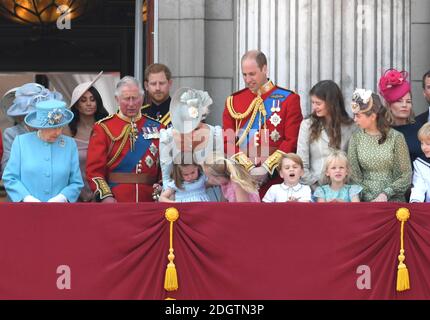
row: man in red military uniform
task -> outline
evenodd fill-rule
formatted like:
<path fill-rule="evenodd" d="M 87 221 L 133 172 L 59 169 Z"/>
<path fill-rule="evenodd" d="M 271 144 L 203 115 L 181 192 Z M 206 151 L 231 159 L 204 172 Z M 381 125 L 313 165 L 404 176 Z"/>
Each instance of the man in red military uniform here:
<path fill-rule="evenodd" d="M 89 142 L 86 170 L 88 182 L 96 197 L 103 202 L 139 202 L 152 201 L 153 184 L 159 180 L 160 173 L 159 164 L 159 130 L 164 127 L 157 121 L 141 114 L 144 93 L 141 85 L 134 77 L 125 76 L 117 85 L 115 94 L 120 110 L 115 114 L 101 120 L 94 125 L 93 132 Z"/>
<path fill-rule="evenodd" d="M 266 184 L 267 179 L 275 174 L 275 169 L 284 153 L 296 152 L 297 142 L 300 124 L 303 119 L 300 104 L 300 96 L 291 91 L 277 86 L 267 78 L 267 60 L 265 54 L 256 50 L 246 52 L 241 61 L 243 78 L 247 88 L 235 93 L 227 99 L 223 117 L 223 127 L 225 131 L 225 150 L 227 155 L 245 167 L 261 183 L 260 195 L 263 196 L 268 187 L 278 180 L 273 180 Z"/>

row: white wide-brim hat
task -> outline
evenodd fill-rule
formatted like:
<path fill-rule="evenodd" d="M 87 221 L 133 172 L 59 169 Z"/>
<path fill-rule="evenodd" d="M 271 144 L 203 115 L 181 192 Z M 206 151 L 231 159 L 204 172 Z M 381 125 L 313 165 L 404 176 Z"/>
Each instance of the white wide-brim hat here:
<path fill-rule="evenodd" d="M 82 95 L 90 89 L 94 84 L 101 76 L 103 73 L 103 71 L 102 71 L 91 81 L 90 81 L 82 83 L 75 87 L 75 88 L 72 93 L 71 102 L 69 108 L 70 108 L 77 102 L 78 102 Z"/>
<path fill-rule="evenodd" d="M 2 100 L 2 105 L 5 109 L 6 113 L 9 117 L 13 117 L 24 116 L 35 110 L 35 104 L 39 102 L 53 99 L 58 100 L 63 100 L 61 93 L 51 91 L 43 86 L 37 83 L 27 83 L 19 87 L 15 88 L 8 91 L 4 96 Z"/>
<path fill-rule="evenodd" d="M 186 87 L 184 87 L 177 90 L 173 96 L 170 105 L 170 110 L 172 127 L 181 133 L 190 133 L 199 125 L 203 118 L 208 112 L 208 107 L 213 103 L 212 99 L 207 92 Z"/>
<path fill-rule="evenodd" d="M 59 128 L 64 126 L 71 122 L 74 116 L 73 112 L 67 109 L 66 108 L 66 104 L 64 101 L 56 100 L 49 100 L 45 101 L 39 102 L 36 105 L 36 110 L 31 112 L 26 116 L 24 120 L 27 125 L 34 128 L 39 129 Z"/>

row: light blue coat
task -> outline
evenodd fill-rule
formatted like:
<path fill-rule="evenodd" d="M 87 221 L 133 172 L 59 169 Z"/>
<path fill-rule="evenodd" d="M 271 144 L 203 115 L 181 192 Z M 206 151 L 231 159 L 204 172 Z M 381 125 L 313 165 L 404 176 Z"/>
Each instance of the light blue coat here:
<path fill-rule="evenodd" d="M 83 181 L 80 172 L 78 150 L 75 142 L 72 138 L 62 135 L 53 143 L 48 143 L 43 141 L 38 137 L 36 132 L 31 132 L 16 137 L 13 143 L 9 160 L 4 170 L 3 177 L 4 185 L 10 199 L 14 202 L 21 202 L 28 194 L 44 202 L 61 193 L 66 197 L 69 202 L 76 202 L 83 186 Z"/>

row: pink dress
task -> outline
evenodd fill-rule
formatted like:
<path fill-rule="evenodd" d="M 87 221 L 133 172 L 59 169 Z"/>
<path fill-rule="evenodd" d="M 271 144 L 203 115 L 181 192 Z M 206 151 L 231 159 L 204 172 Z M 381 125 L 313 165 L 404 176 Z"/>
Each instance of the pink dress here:
<path fill-rule="evenodd" d="M 225 198 L 228 202 L 237 202 L 236 195 L 236 188 L 238 188 L 238 184 L 234 182 L 230 181 L 226 184 L 220 186 L 223 194 Z M 260 202 L 260 198 L 258 193 L 249 193 L 248 195 L 249 199 L 248 202 Z"/>
<path fill-rule="evenodd" d="M 93 197 L 93 193 L 90 188 L 87 181 L 86 176 L 85 170 L 86 168 L 86 161 L 89 141 L 82 140 L 80 139 L 74 138 L 78 149 L 80 166 L 82 178 L 84 182 L 84 186 L 81 191 L 80 196 L 78 201 L 81 202 L 86 202 L 91 201 Z"/>

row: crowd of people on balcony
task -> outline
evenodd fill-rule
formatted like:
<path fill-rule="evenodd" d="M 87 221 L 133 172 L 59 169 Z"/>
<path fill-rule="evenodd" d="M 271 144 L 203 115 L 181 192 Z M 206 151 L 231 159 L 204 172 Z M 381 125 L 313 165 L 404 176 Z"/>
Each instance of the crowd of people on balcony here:
<path fill-rule="evenodd" d="M 2 180 L 10 202 L 206 202 L 389 202 L 430 202 L 430 133 L 429 110 L 416 117 L 413 109 L 411 84 L 407 71 L 388 69 L 379 79 L 378 92 L 358 87 L 351 96 L 352 104 L 346 105 L 340 86 L 330 79 L 315 84 L 310 91 L 311 114 L 303 120 L 299 94 L 274 84 L 268 77 L 267 57 L 261 51 L 252 50 L 245 53 L 241 60 L 241 70 L 246 87 L 226 98 L 222 126 L 211 125 L 207 119 L 213 101 L 208 92 L 186 87 L 180 88 L 170 97 L 172 76 L 168 66 L 157 63 L 146 67 L 143 84 L 129 75 L 119 80 L 114 93 L 119 111 L 109 115 L 96 85 L 102 72 L 91 81 L 79 84 L 73 91 L 71 102 L 67 105 L 61 93 L 50 90 L 37 83 L 26 83 L 5 93 L 2 104 L 16 125 L 3 131 L 0 146 Z M 425 99 L 430 105 L 430 71 L 423 75 L 422 85 Z M 147 92 L 148 104 L 144 105 L 145 91 Z M 12 103 L 5 103 L 7 97 Z"/>

